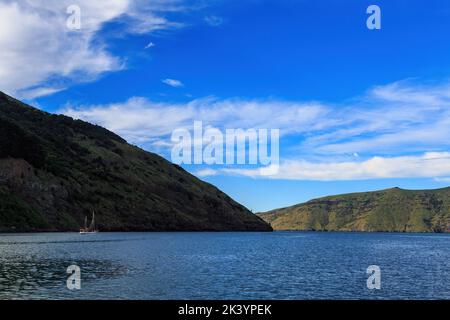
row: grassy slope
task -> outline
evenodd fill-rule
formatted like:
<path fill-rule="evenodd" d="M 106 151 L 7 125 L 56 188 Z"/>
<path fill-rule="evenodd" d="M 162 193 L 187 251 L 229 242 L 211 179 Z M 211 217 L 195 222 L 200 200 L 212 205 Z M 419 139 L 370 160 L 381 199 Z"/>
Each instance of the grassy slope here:
<path fill-rule="evenodd" d="M 177 166 L 156 155 L 127 144 L 122 138 L 101 127 L 60 115 L 52 115 L 30 107 L 0 92 L 0 231 L 71 230 L 77 230 L 86 216 L 95 209 L 99 225 L 102 230 L 258 230 L 272 230 L 266 223 L 213 186 L 198 179 Z"/>
<path fill-rule="evenodd" d="M 373 192 L 368 192 L 331 196 L 313 200 L 305 203 L 259 214 L 264 220 L 271 224 L 275 230 L 361 231 L 415 232 L 450 232 L 450 188 L 434 190 L 404 190 L 396 188 Z"/>

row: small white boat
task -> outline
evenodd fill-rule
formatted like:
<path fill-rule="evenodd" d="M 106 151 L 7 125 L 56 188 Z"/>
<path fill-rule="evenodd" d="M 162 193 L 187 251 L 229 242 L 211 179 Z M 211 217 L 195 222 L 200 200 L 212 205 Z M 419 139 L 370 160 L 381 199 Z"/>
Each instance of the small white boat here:
<path fill-rule="evenodd" d="M 87 216 L 85 217 L 84 228 L 80 228 L 80 234 L 93 234 L 98 233 L 98 231 L 95 226 L 95 212 L 93 211 L 91 224 L 87 228 Z"/>

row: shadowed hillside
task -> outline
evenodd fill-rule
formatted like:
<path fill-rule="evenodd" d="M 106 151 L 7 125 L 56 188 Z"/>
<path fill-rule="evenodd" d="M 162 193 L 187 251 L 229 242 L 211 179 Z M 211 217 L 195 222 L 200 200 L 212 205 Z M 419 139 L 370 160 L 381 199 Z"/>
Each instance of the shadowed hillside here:
<path fill-rule="evenodd" d="M 400 232 L 450 232 L 450 188 L 431 190 L 404 190 L 397 188 L 387 190 L 331 196 L 312 200 L 305 203 L 258 214 L 276 230 L 309 230 L 332 231 L 377 231 Z"/>
<path fill-rule="evenodd" d="M 119 136 L 101 127 L 60 115 L 49 114 L 26 105 L 0 92 L 0 231 L 59 231 L 78 230 L 85 217 L 94 210 L 100 230 L 134 231 L 203 230 L 272 230 L 265 222 L 216 188 L 196 178 L 178 166 L 172 164 L 161 157 L 130 145 Z"/>

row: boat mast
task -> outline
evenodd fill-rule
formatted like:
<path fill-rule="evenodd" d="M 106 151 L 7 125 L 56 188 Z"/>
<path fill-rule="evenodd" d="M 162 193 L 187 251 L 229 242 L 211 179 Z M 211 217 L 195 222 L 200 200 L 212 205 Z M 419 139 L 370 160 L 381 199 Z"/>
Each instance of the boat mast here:
<path fill-rule="evenodd" d="M 89 231 L 95 231 L 95 213 L 93 210 L 91 225 L 90 223 Z"/>

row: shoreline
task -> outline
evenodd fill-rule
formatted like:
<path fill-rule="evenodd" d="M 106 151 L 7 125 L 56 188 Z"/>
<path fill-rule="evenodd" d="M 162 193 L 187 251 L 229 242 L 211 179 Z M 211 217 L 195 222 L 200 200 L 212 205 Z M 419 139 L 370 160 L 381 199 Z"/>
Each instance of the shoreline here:
<path fill-rule="evenodd" d="M 227 233 L 282 233 L 319 233 L 354 234 L 358 233 L 363 234 L 432 234 L 450 234 L 450 232 L 439 232 L 417 231 L 362 231 L 356 230 L 352 231 L 348 230 L 343 231 L 335 230 L 286 230 L 258 231 L 250 230 L 252 231 L 240 230 L 223 230 L 219 231 L 211 230 L 185 230 L 175 231 L 171 230 L 161 231 L 101 231 L 96 234 L 127 233 L 216 233 L 220 234 Z M 0 232 L 0 236 L 9 235 L 21 234 L 25 235 L 34 234 L 79 234 L 79 231 L 13 231 L 11 232 Z"/>

